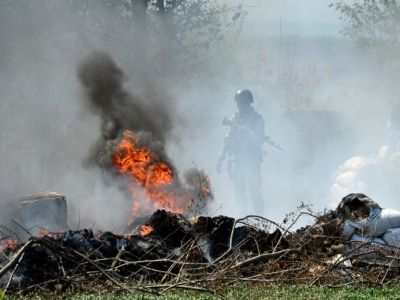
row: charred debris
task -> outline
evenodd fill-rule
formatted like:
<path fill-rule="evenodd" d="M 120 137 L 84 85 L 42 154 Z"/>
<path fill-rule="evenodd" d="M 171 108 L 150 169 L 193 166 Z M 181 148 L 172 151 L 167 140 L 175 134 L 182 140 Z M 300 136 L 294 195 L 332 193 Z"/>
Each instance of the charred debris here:
<path fill-rule="evenodd" d="M 180 214 L 158 209 L 141 228 L 141 233 L 125 235 L 108 232 L 94 233 L 89 229 L 60 232 L 41 232 L 24 242 L 18 241 L 3 227 L 0 254 L 0 285 L 9 293 L 25 293 L 43 291 L 90 291 L 99 289 L 132 291 L 139 290 L 154 293 L 161 293 L 172 288 L 182 288 L 217 292 L 221 287 L 238 282 L 267 282 L 341 285 L 350 283 L 363 283 L 386 284 L 399 278 L 399 252 L 397 246 L 356 239 L 349 239 L 343 236 L 346 223 L 353 218 L 368 218 L 368 211 L 380 206 L 363 194 L 352 194 L 344 198 L 336 210 L 313 216 L 315 224 L 295 230 L 291 230 L 303 215 L 311 215 L 311 212 L 299 212 L 284 226 L 259 216 L 249 216 L 239 219 L 224 216 L 210 217 L 201 216 L 190 220 Z"/>

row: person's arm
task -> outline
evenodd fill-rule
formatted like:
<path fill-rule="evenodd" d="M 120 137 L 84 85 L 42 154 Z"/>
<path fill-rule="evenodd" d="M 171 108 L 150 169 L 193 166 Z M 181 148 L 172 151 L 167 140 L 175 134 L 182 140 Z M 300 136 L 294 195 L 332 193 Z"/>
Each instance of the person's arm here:
<path fill-rule="evenodd" d="M 229 130 L 229 131 L 224 140 L 224 143 L 219 156 L 218 159 L 216 167 L 217 172 L 220 173 L 223 162 L 225 159 L 230 150 L 231 145 L 232 133 L 232 126 Z"/>
<path fill-rule="evenodd" d="M 257 113 L 256 113 L 254 117 L 255 117 L 255 122 L 251 128 L 247 128 L 250 130 L 249 134 L 254 145 L 262 145 L 265 141 L 265 137 L 264 121 L 262 117 L 262 116 Z"/>

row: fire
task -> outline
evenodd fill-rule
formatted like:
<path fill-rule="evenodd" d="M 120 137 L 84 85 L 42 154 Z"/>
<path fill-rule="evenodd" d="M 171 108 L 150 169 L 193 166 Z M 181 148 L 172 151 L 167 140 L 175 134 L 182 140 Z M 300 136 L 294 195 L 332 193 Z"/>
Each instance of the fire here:
<path fill-rule="evenodd" d="M 1 253 L 7 248 L 11 250 L 16 250 L 18 245 L 17 242 L 17 240 L 10 238 L 7 239 L 2 241 L 0 245 L 0 253 Z"/>
<path fill-rule="evenodd" d="M 202 192 L 205 197 L 209 197 L 212 193 L 211 194 L 211 189 L 207 186 L 203 186 L 202 188 Z"/>
<path fill-rule="evenodd" d="M 38 227 L 37 230 L 37 235 L 41 237 L 52 237 L 56 236 L 56 234 L 49 231 L 43 227 Z M 64 231 L 65 230 L 60 230 L 59 233 L 63 233 Z"/>
<path fill-rule="evenodd" d="M 9 240 L 5 240 L 7 241 L 5 242 L 8 248 L 12 250 L 15 250 L 17 247 L 17 241 L 13 239 L 7 239 Z"/>
<path fill-rule="evenodd" d="M 174 173 L 171 167 L 160 159 L 159 155 L 145 146 L 140 146 L 140 140 L 139 136 L 131 131 L 127 130 L 123 132 L 123 138 L 116 148 L 113 158 L 113 163 L 119 173 L 128 176 L 128 186 L 135 200 L 132 205 L 132 211 L 133 217 L 140 215 L 145 210 L 151 209 L 152 210 L 161 208 L 170 210 L 181 214 L 184 210 L 179 203 L 182 203 L 173 188 L 175 181 Z M 143 205 L 136 200 L 144 198 L 150 200 Z"/>
<path fill-rule="evenodd" d="M 141 226 L 140 234 L 143 236 L 149 235 L 153 230 L 153 227 L 150 225 L 145 225 Z"/>
<path fill-rule="evenodd" d="M 129 174 L 139 184 L 145 187 L 148 187 L 156 185 L 161 185 L 170 184 L 174 181 L 172 169 L 166 164 L 160 161 L 158 156 L 145 147 L 138 147 L 139 139 L 133 132 L 127 130 L 124 133 L 124 138 L 117 147 L 117 152 L 113 158 L 114 165 L 118 168 L 119 172 L 123 174 Z"/>

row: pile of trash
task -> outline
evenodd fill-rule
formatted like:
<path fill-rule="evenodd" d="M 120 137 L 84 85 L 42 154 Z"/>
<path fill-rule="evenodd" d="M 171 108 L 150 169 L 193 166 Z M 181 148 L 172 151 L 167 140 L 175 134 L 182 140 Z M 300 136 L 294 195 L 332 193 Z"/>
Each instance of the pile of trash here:
<path fill-rule="evenodd" d="M 199 217 L 194 223 L 190 222 L 182 215 L 158 209 L 149 219 L 145 226 L 152 228 L 148 234 L 122 235 L 106 232 L 94 235 L 92 230 L 68 231 L 64 233 L 56 233 L 46 232 L 42 237 L 32 237 L 24 244 L 7 243 L 0 254 L 0 288 L 17 292 L 37 290 L 59 290 L 63 291 L 72 287 L 76 290 L 78 286 L 85 287 L 109 283 L 115 288 L 122 288 L 126 280 L 142 280 L 165 283 L 181 275 L 183 271 L 191 276 L 195 276 L 200 270 L 215 269 L 214 264 L 231 256 L 233 251 L 245 253 L 250 257 L 269 251 L 274 248 L 281 249 L 276 243 L 282 238 L 282 233 L 277 229 L 271 234 L 257 228 L 238 224 L 233 218 L 223 216 L 213 217 Z"/>
<path fill-rule="evenodd" d="M 400 211 L 392 209 L 379 207 L 380 205 L 363 194 L 351 194 L 342 199 L 337 209 L 344 221 L 342 232 L 342 238 L 347 241 L 350 241 L 345 249 L 345 253 L 351 253 L 358 256 L 358 260 L 373 264 L 387 264 L 393 266 L 400 267 L 400 261 L 396 256 L 392 256 L 394 251 L 395 255 L 400 249 Z"/>
<path fill-rule="evenodd" d="M 349 240 L 369 243 L 368 242 L 391 246 L 400 247 L 400 211 L 380 207 L 380 205 L 363 194 L 350 194 L 349 196 L 345 197 L 339 205 L 338 209 L 341 216 L 347 221 L 345 221 L 342 235 L 344 239 Z"/>
<path fill-rule="evenodd" d="M 337 209 L 314 216 L 315 224 L 292 231 L 301 216 L 312 214 L 301 211 L 285 226 L 259 216 L 249 216 L 239 219 L 224 216 L 212 217 L 199 217 L 195 220 L 188 220 L 182 215 L 162 210 L 156 211 L 144 225 L 145 234 L 121 235 L 109 232 L 94 234 L 91 230 L 69 231 L 62 233 L 47 232 L 41 236 L 32 237 L 24 243 L 4 243 L 0 253 L 0 287 L 10 293 L 22 293 L 44 291 L 90 291 L 99 289 L 132 291 L 137 290 L 154 293 L 161 293 L 172 288 L 183 288 L 216 292 L 226 285 L 241 282 L 263 282 L 321 284 L 337 285 L 353 283 L 375 283 L 384 284 L 397 280 L 400 263 L 400 211 L 382 208 L 364 194 L 350 194 L 342 200 Z"/>

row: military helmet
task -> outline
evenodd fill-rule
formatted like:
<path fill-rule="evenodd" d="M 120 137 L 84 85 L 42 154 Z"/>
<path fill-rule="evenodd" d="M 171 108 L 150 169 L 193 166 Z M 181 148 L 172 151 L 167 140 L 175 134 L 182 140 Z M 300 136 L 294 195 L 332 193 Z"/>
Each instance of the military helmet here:
<path fill-rule="evenodd" d="M 238 102 L 249 103 L 249 104 L 254 102 L 252 93 L 247 89 L 242 89 L 237 91 L 234 98 L 236 102 Z"/>

